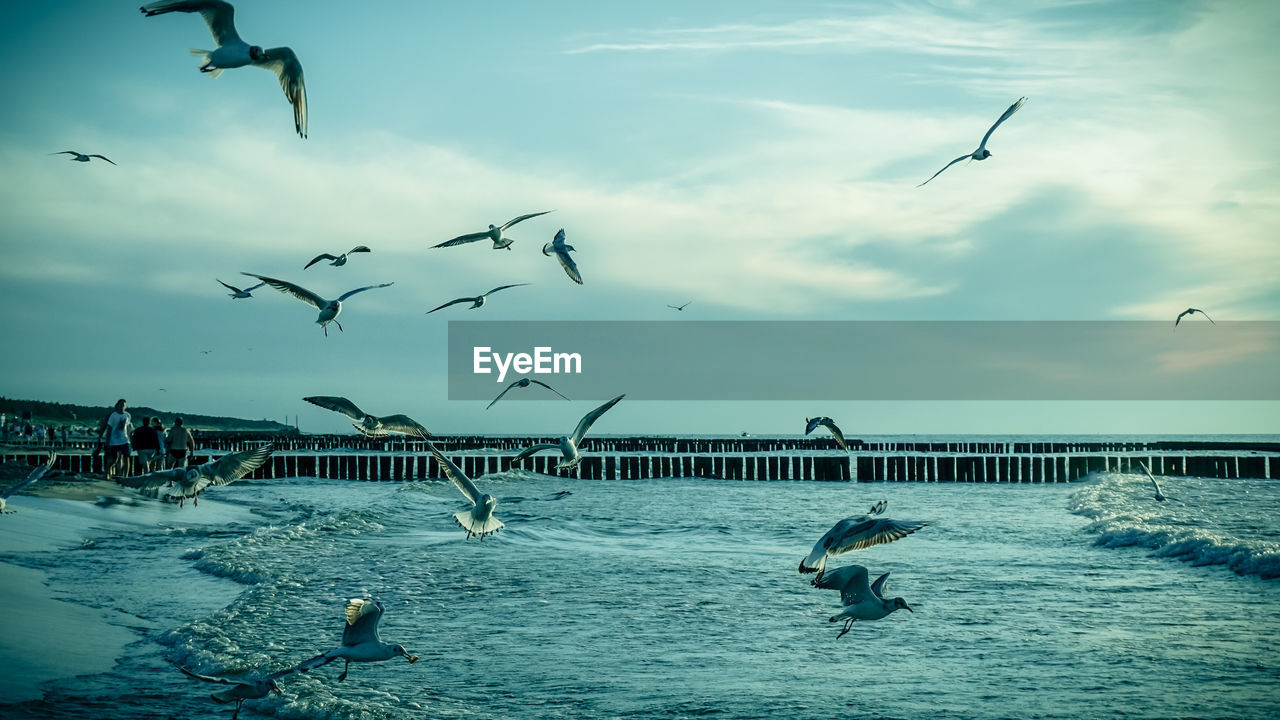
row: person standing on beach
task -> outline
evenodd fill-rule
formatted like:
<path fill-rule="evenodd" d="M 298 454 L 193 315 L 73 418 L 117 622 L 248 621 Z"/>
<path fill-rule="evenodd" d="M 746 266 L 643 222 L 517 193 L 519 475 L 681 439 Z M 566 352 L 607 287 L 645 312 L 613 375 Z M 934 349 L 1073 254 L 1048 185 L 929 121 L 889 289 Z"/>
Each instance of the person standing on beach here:
<path fill-rule="evenodd" d="M 146 473 L 151 471 L 153 463 L 157 458 L 160 447 L 157 430 L 151 426 L 152 417 L 143 417 L 142 425 L 134 430 L 131 436 L 132 446 L 140 464 L 139 473 Z"/>
<path fill-rule="evenodd" d="M 176 417 L 172 428 L 168 431 L 167 438 L 168 442 L 169 468 L 181 466 L 185 467 L 187 463 L 187 457 L 190 450 L 194 450 L 194 439 L 191 433 L 183 424 L 183 418 Z"/>
<path fill-rule="evenodd" d="M 152 424 L 156 431 L 158 447 L 155 465 L 157 470 L 165 468 L 165 464 L 167 443 L 166 432 L 159 417 L 153 417 Z"/>
<path fill-rule="evenodd" d="M 111 479 L 124 467 L 124 460 L 130 456 L 129 436 L 132 430 L 131 415 L 125 411 L 126 405 L 126 400 L 122 398 L 115 403 L 114 410 L 109 414 L 104 423 L 106 454 L 104 467 L 107 479 Z"/>

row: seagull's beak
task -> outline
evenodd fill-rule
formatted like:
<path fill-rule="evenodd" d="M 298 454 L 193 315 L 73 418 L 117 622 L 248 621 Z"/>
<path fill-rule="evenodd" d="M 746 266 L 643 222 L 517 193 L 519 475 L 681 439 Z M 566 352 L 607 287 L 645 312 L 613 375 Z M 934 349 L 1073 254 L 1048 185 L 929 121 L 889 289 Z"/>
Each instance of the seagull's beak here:
<path fill-rule="evenodd" d="M 914 613 L 914 611 L 904 600 L 903 604 L 903 608 L 906 609 L 911 612 Z"/>

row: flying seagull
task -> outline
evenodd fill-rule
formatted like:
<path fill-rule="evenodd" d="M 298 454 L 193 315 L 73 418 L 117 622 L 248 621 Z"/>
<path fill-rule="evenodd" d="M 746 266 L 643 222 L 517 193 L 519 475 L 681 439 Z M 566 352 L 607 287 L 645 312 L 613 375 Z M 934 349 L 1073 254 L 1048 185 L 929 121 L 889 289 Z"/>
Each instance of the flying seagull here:
<path fill-rule="evenodd" d="M 469 302 L 473 303 L 470 309 L 474 309 L 482 307 L 485 303 L 488 296 L 505 289 L 527 285 L 529 283 L 522 283 L 518 284 L 504 285 L 495 288 L 479 296 L 459 298 L 441 305 L 425 313 L 430 314 L 447 307 L 456 304 Z"/>
<path fill-rule="evenodd" d="M 550 210 L 518 216 L 499 227 L 490 224 L 488 230 L 459 236 L 434 246 L 433 248 L 449 247 L 487 239 L 492 240 L 493 245 L 492 249 L 501 249 L 505 248 L 509 250 L 513 240 L 505 236 L 504 232 L 511 227 L 525 220 L 550 213 Z"/>
<path fill-rule="evenodd" d="M 237 481 L 262 465 L 275 449 L 271 443 L 251 449 L 224 455 L 220 458 L 201 465 L 158 471 L 136 476 L 116 477 L 116 483 L 139 490 L 144 495 L 171 501 L 177 499 L 181 508 L 189 497 L 198 506 L 198 496 L 206 488 L 212 485 L 224 485 Z"/>
<path fill-rule="evenodd" d="M 540 381 L 529 378 L 523 378 L 512 383 L 497 396 L 486 408 L 486 410 L 490 408 L 510 390 L 517 387 L 526 388 L 531 384 L 535 384 L 541 386 L 550 390 L 566 400 L 570 399 L 560 393 L 550 386 Z"/>
<path fill-rule="evenodd" d="M 430 437 L 431 433 L 424 427 L 406 415 L 400 414 L 376 417 L 361 410 L 351 401 L 344 397 L 334 396 L 312 396 L 303 398 L 303 400 L 323 408 L 338 412 L 359 422 L 352 423 L 354 428 L 368 437 L 383 437 L 391 433 L 395 433 L 423 438 Z"/>
<path fill-rule="evenodd" d="M 1205 316 L 1212 324 L 1217 324 L 1204 311 L 1196 308 L 1188 308 L 1177 316 L 1175 323 L 1175 327 L 1177 327 L 1183 317 L 1188 315 L 1192 315 L 1196 313 L 1199 313 Z"/>
<path fill-rule="evenodd" d="M 901 608 L 914 612 L 902 597 L 887 599 L 882 595 L 889 573 L 883 573 L 874 583 L 868 584 L 869 574 L 867 568 L 859 565 L 850 565 L 836 569 L 824 577 L 815 578 L 811 585 L 820 588 L 840 590 L 841 595 L 842 611 L 829 619 L 829 623 L 844 620 L 844 625 L 837 639 L 849 632 L 852 623 L 858 620 L 879 620 Z"/>
<path fill-rule="evenodd" d="M 45 464 L 35 467 L 28 475 L 25 479 L 14 485 L 3 492 L 0 496 L 0 513 L 11 513 L 14 511 L 6 509 L 6 499 L 44 477 L 47 472 L 52 468 L 57 456 L 55 452 L 50 452 Z"/>
<path fill-rule="evenodd" d="M 993 154 L 985 148 L 990 137 L 997 127 L 1017 111 L 1028 99 L 1024 96 L 1011 105 L 991 127 L 984 136 L 978 148 L 970 154 L 962 155 L 949 163 L 927 180 L 916 187 L 920 187 L 926 184 L 956 163 L 966 159 L 980 161 L 984 160 Z"/>
<path fill-rule="evenodd" d="M 470 478 L 432 443 L 428 439 L 427 446 L 446 475 L 472 504 L 470 509 L 453 514 L 454 519 L 467 533 L 467 538 L 476 537 L 483 538 L 504 528 L 504 524 L 492 514 L 499 501 L 491 495 L 481 493 Z"/>
<path fill-rule="evenodd" d="M 1177 498 L 1163 495 L 1162 491 L 1156 479 L 1150 472 L 1145 463 L 1139 462 L 1140 465 L 1154 487 L 1155 491 L 1155 500 L 1161 502 L 1168 500 L 1182 501 Z"/>
<path fill-rule="evenodd" d="M 320 254 L 304 266 L 304 270 L 322 260 L 331 260 L 330 266 L 341 266 L 346 264 L 349 255 L 362 252 L 368 253 L 372 251 L 367 246 L 359 245 L 340 255 L 336 256 L 326 253 Z"/>
<path fill-rule="evenodd" d="M 261 282 L 256 285 L 242 289 L 235 287 L 217 279 L 218 282 L 228 289 L 232 291 L 229 295 L 232 299 L 252 298 L 251 292 L 266 284 L 266 282 Z"/>
<path fill-rule="evenodd" d="M 674 309 L 678 311 L 683 311 L 683 309 L 689 305 L 693 301 L 689 301 L 682 305 L 678 306 L 668 304 L 667 307 Z"/>
<path fill-rule="evenodd" d="M 114 165 L 117 165 L 114 162 L 102 155 L 98 154 L 84 154 L 70 150 L 53 153 L 49 155 L 64 154 L 69 154 L 73 156 L 70 160 L 80 162 L 90 162 L 90 158 L 98 158 Z"/>
<path fill-rule="evenodd" d="M 199 674 L 184 667 L 178 666 L 183 673 L 193 678 L 210 683 L 216 683 L 228 686 L 224 689 L 213 692 L 210 697 L 216 702 L 223 704 L 235 701 L 236 705 L 231 720 L 236 720 L 239 711 L 245 699 L 260 699 L 272 692 L 282 695 L 282 690 L 277 680 L 298 672 L 296 667 L 283 670 L 254 680 L 231 680 L 226 678 Z"/>
<path fill-rule="evenodd" d="M 304 139 L 307 135 L 307 104 L 303 69 L 294 51 L 289 46 L 265 49 L 256 45 L 250 46 L 239 37 L 234 24 L 234 7 L 229 3 L 218 0 L 163 0 L 141 6 L 140 11 L 148 17 L 173 12 L 199 12 L 206 22 L 218 47 L 212 51 L 192 49 L 190 53 L 203 61 L 199 70 L 215 78 L 224 70 L 250 65 L 274 72 L 287 99 L 293 107 L 296 132 Z"/>
<path fill-rule="evenodd" d="M 881 515 L 888 505 L 883 500 L 876 503 L 865 516 L 847 518 L 837 523 L 815 544 L 811 552 L 799 565 L 799 573 L 817 572 L 819 581 L 823 576 L 826 559 L 844 553 L 898 540 L 926 526 L 927 522 L 902 521 L 873 517 Z"/>
<path fill-rule="evenodd" d="M 574 260 L 569 256 L 569 252 L 574 251 L 574 247 L 565 243 L 565 230 L 559 229 L 552 242 L 544 245 L 542 251 L 545 256 L 555 255 L 569 277 L 578 284 L 583 284 L 583 280 Z"/>
<path fill-rule="evenodd" d="M 512 459 L 512 464 L 517 463 L 530 456 L 542 450 L 559 450 L 564 458 L 556 467 L 557 470 L 570 470 L 574 468 L 580 463 L 582 458 L 579 452 L 579 445 L 592 424 L 601 416 L 626 396 L 624 394 L 616 397 L 591 411 L 581 419 L 571 436 L 560 438 L 558 443 L 546 443 L 533 445 L 523 450 Z"/>
<path fill-rule="evenodd" d="M 824 417 L 809 418 L 805 419 L 807 424 L 805 434 L 808 435 L 820 426 L 826 427 L 831 433 L 837 445 L 843 450 L 848 452 L 848 447 L 842 432 L 832 419 L 824 416 Z"/>
<path fill-rule="evenodd" d="M 348 292 L 340 296 L 335 300 L 327 300 L 304 288 L 289 282 L 245 272 L 243 274 L 260 279 L 275 289 L 295 297 L 320 310 L 316 323 L 321 325 L 327 338 L 327 323 L 334 322 L 342 332 L 342 326 L 336 319 L 342 309 L 342 302 L 351 296 L 367 290 L 388 287 L 395 283 L 386 283 L 362 287 Z"/>
<path fill-rule="evenodd" d="M 347 602 L 345 609 L 346 620 L 341 647 L 329 650 L 296 666 L 297 672 L 305 672 L 340 659 L 345 661 L 344 670 L 337 680 L 342 681 L 347 678 L 350 662 L 373 662 L 389 660 L 397 656 L 403 656 L 412 664 L 418 660 L 418 655 L 412 655 L 401 645 L 393 645 L 381 642 L 377 628 L 384 610 L 382 604 L 367 596 L 363 599 L 352 599 Z"/>

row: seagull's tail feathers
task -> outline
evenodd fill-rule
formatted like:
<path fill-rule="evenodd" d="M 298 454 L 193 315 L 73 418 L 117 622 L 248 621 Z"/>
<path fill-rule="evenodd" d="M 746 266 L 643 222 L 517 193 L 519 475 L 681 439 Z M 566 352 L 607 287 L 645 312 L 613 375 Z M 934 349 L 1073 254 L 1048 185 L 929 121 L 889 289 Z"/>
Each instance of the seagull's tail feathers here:
<path fill-rule="evenodd" d="M 455 521 L 472 536 L 483 537 L 503 529 L 505 525 L 492 515 L 482 520 L 477 519 L 470 510 L 459 512 L 454 514 Z"/>
<path fill-rule="evenodd" d="M 210 62 L 212 51 L 195 48 L 191 48 L 189 51 L 191 55 L 200 59 L 202 67 Z M 212 68 L 206 73 L 212 78 L 216 78 L 223 72 L 223 68 Z"/>

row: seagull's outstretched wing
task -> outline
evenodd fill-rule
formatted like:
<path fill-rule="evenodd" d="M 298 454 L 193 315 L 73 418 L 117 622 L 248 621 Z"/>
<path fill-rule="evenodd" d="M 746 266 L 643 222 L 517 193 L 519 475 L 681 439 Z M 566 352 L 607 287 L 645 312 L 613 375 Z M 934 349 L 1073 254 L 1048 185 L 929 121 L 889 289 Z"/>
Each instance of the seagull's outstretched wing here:
<path fill-rule="evenodd" d="M 839 590 L 841 595 L 841 601 L 844 606 L 859 604 L 873 596 L 873 592 L 868 582 L 869 575 L 866 567 L 859 565 L 848 565 L 832 571 L 811 582 L 814 587 Z"/>
<path fill-rule="evenodd" d="M 1209 320 L 1212 324 L 1216 324 L 1209 315 L 1200 309 L 1194 309 L 1194 311 L 1199 313 L 1205 316 L 1205 318 Z"/>
<path fill-rule="evenodd" d="M 134 476 L 115 477 L 115 482 L 121 485 L 135 489 L 149 496 L 156 496 L 159 489 L 173 483 L 177 483 L 185 478 L 186 471 L 183 467 L 159 471 Z"/>
<path fill-rule="evenodd" d="M 148 17 L 171 12 L 198 12 L 203 16 L 215 41 L 220 46 L 232 43 L 242 42 L 234 25 L 234 7 L 229 3 L 218 0 L 163 0 L 140 7 L 141 12 Z"/>
<path fill-rule="evenodd" d="M 11 487 L 2 494 L 0 494 L 0 499 L 4 499 L 9 497 L 42 478 L 52 467 L 57 457 L 56 453 L 50 452 L 45 464 L 35 467 L 23 481 Z"/>
<path fill-rule="evenodd" d="M 927 180 L 919 184 L 917 187 L 921 187 L 926 184 L 956 163 L 972 156 L 969 154 L 965 154 L 950 162 Z"/>
<path fill-rule="evenodd" d="M 512 458 L 511 464 L 514 464 L 538 452 L 545 450 L 559 450 L 560 446 L 555 443 L 543 443 L 533 445 L 523 450 Z"/>
<path fill-rule="evenodd" d="M 901 521 L 884 518 L 849 518 L 842 521 L 833 529 L 837 536 L 836 540 L 827 551 L 830 556 L 896 541 L 926 526 L 927 522 L 911 521 Z"/>
<path fill-rule="evenodd" d="M 465 297 L 463 298 L 459 298 L 445 303 L 425 313 L 426 314 L 430 314 L 450 306 L 461 303 L 475 302 L 477 298 L 469 297 Z"/>
<path fill-rule="evenodd" d="M 215 278 L 216 280 L 226 288 L 236 293 L 243 292 L 241 289 L 237 288 L 226 283 L 220 280 Z M 265 283 L 261 283 L 257 286 L 259 287 Z"/>
<path fill-rule="evenodd" d="M 834 422 L 827 418 L 826 421 L 822 423 L 830 431 L 838 446 L 843 450 L 847 452 L 848 448 L 846 441 L 841 430 Z"/>
<path fill-rule="evenodd" d="M 474 504 L 478 502 L 481 494 L 469 477 L 448 458 L 431 442 L 427 441 L 428 448 L 445 473 L 466 498 Z"/>
<path fill-rule="evenodd" d="M 394 282 L 386 283 L 362 287 L 349 291 L 338 297 L 339 302 L 343 301 L 352 296 L 358 293 L 372 289 L 375 289 L 388 287 L 394 284 Z"/>
<path fill-rule="evenodd" d="M 575 262 L 567 251 L 561 250 L 554 253 L 568 276 L 578 284 L 584 284 L 579 270 Z"/>
<path fill-rule="evenodd" d="M 347 623 L 344 628 L 343 641 L 343 646 L 352 646 L 368 642 L 379 643 L 378 627 L 383 611 L 382 604 L 369 598 L 349 600 L 345 608 Z"/>
<path fill-rule="evenodd" d="M 294 108 L 295 128 L 300 137 L 307 138 L 307 105 L 305 84 L 302 66 L 293 50 L 287 46 L 263 50 L 263 59 L 254 63 L 255 66 L 274 72 L 277 76 L 285 96 Z"/>
<path fill-rule="evenodd" d="M 64 154 L 70 154 L 74 156 L 79 156 L 82 154 L 75 151 L 68 150 L 66 151 L 62 151 L 51 153 L 49 155 Z"/>
<path fill-rule="evenodd" d="M 335 260 L 338 258 L 336 256 L 326 253 L 322 253 L 309 262 L 304 266 L 304 270 L 310 267 L 316 263 L 322 260 Z"/>
<path fill-rule="evenodd" d="M 980 151 L 984 148 L 990 137 L 996 128 L 1023 106 L 1028 98 L 1024 96 L 1012 104 L 990 128 L 983 137 L 978 149 Z"/>
<path fill-rule="evenodd" d="M 886 572 L 877 578 L 870 586 L 870 591 L 878 598 L 882 600 L 884 599 L 884 591 L 887 580 L 890 573 Z"/>
<path fill-rule="evenodd" d="M 102 155 L 98 154 L 91 154 L 87 157 L 93 157 L 101 159 L 111 164 L 116 165 L 116 164 L 108 158 Z"/>
<path fill-rule="evenodd" d="M 277 290 L 295 297 L 318 309 L 322 308 L 326 304 L 326 300 L 308 290 L 290 282 L 246 272 L 242 272 L 242 274 L 257 278 Z"/>
<path fill-rule="evenodd" d="M 477 241 L 484 239 L 491 239 L 490 233 L 487 231 L 484 232 L 472 233 L 456 237 L 452 239 L 431 247 L 436 248 L 449 247 Z"/>
<path fill-rule="evenodd" d="M 523 286 L 528 285 L 528 283 L 521 283 L 519 284 L 513 284 L 501 286 L 495 288 L 485 293 L 480 297 L 486 297 L 495 293 L 502 290 L 514 287 Z"/>
<path fill-rule="evenodd" d="M 344 397 L 338 396 L 312 396 L 302 398 L 305 401 L 323 408 L 338 412 L 356 420 L 363 420 L 366 414 L 351 401 Z"/>
<path fill-rule="evenodd" d="M 346 253 L 348 255 L 361 252 L 368 253 L 372 251 L 368 246 L 360 245 L 353 248 Z"/>
<path fill-rule="evenodd" d="M 408 416 L 403 414 L 396 414 L 378 418 L 379 421 L 386 430 L 423 438 L 424 439 L 430 437 L 431 433 L 423 426 Z"/>
<path fill-rule="evenodd" d="M 208 480 L 208 484 L 223 485 L 236 481 L 261 466 L 274 451 L 274 444 L 270 443 L 262 446 L 239 452 L 228 454 L 202 467 L 202 473 Z"/>
<path fill-rule="evenodd" d="M 499 400 L 511 389 L 520 384 L 521 381 L 516 381 L 511 384 L 500 393 L 486 408 L 486 410 L 492 407 Z"/>
<path fill-rule="evenodd" d="M 539 385 L 545 388 L 550 390 L 559 396 L 566 400 L 570 400 L 568 398 L 558 391 L 553 388 L 549 385 L 543 382 L 530 378 L 529 380 L 531 383 Z"/>
<path fill-rule="evenodd" d="M 206 682 L 230 685 L 234 685 L 241 684 L 222 677 L 210 676 L 196 673 L 182 666 L 178 666 L 178 669 L 185 674 L 193 678 Z"/>
<path fill-rule="evenodd" d="M 572 436 L 573 444 L 579 445 L 593 423 L 601 416 L 626 396 L 622 394 L 596 408 L 584 416 L 577 425 Z"/>
<path fill-rule="evenodd" d="M 540 212 L 522 215 L 512 219 L 500 227 L 500 231 L 504 231 L 513 226 L 525 220 L 535 217 L 547 214 L 554 211 L 544 211 Z"/>

